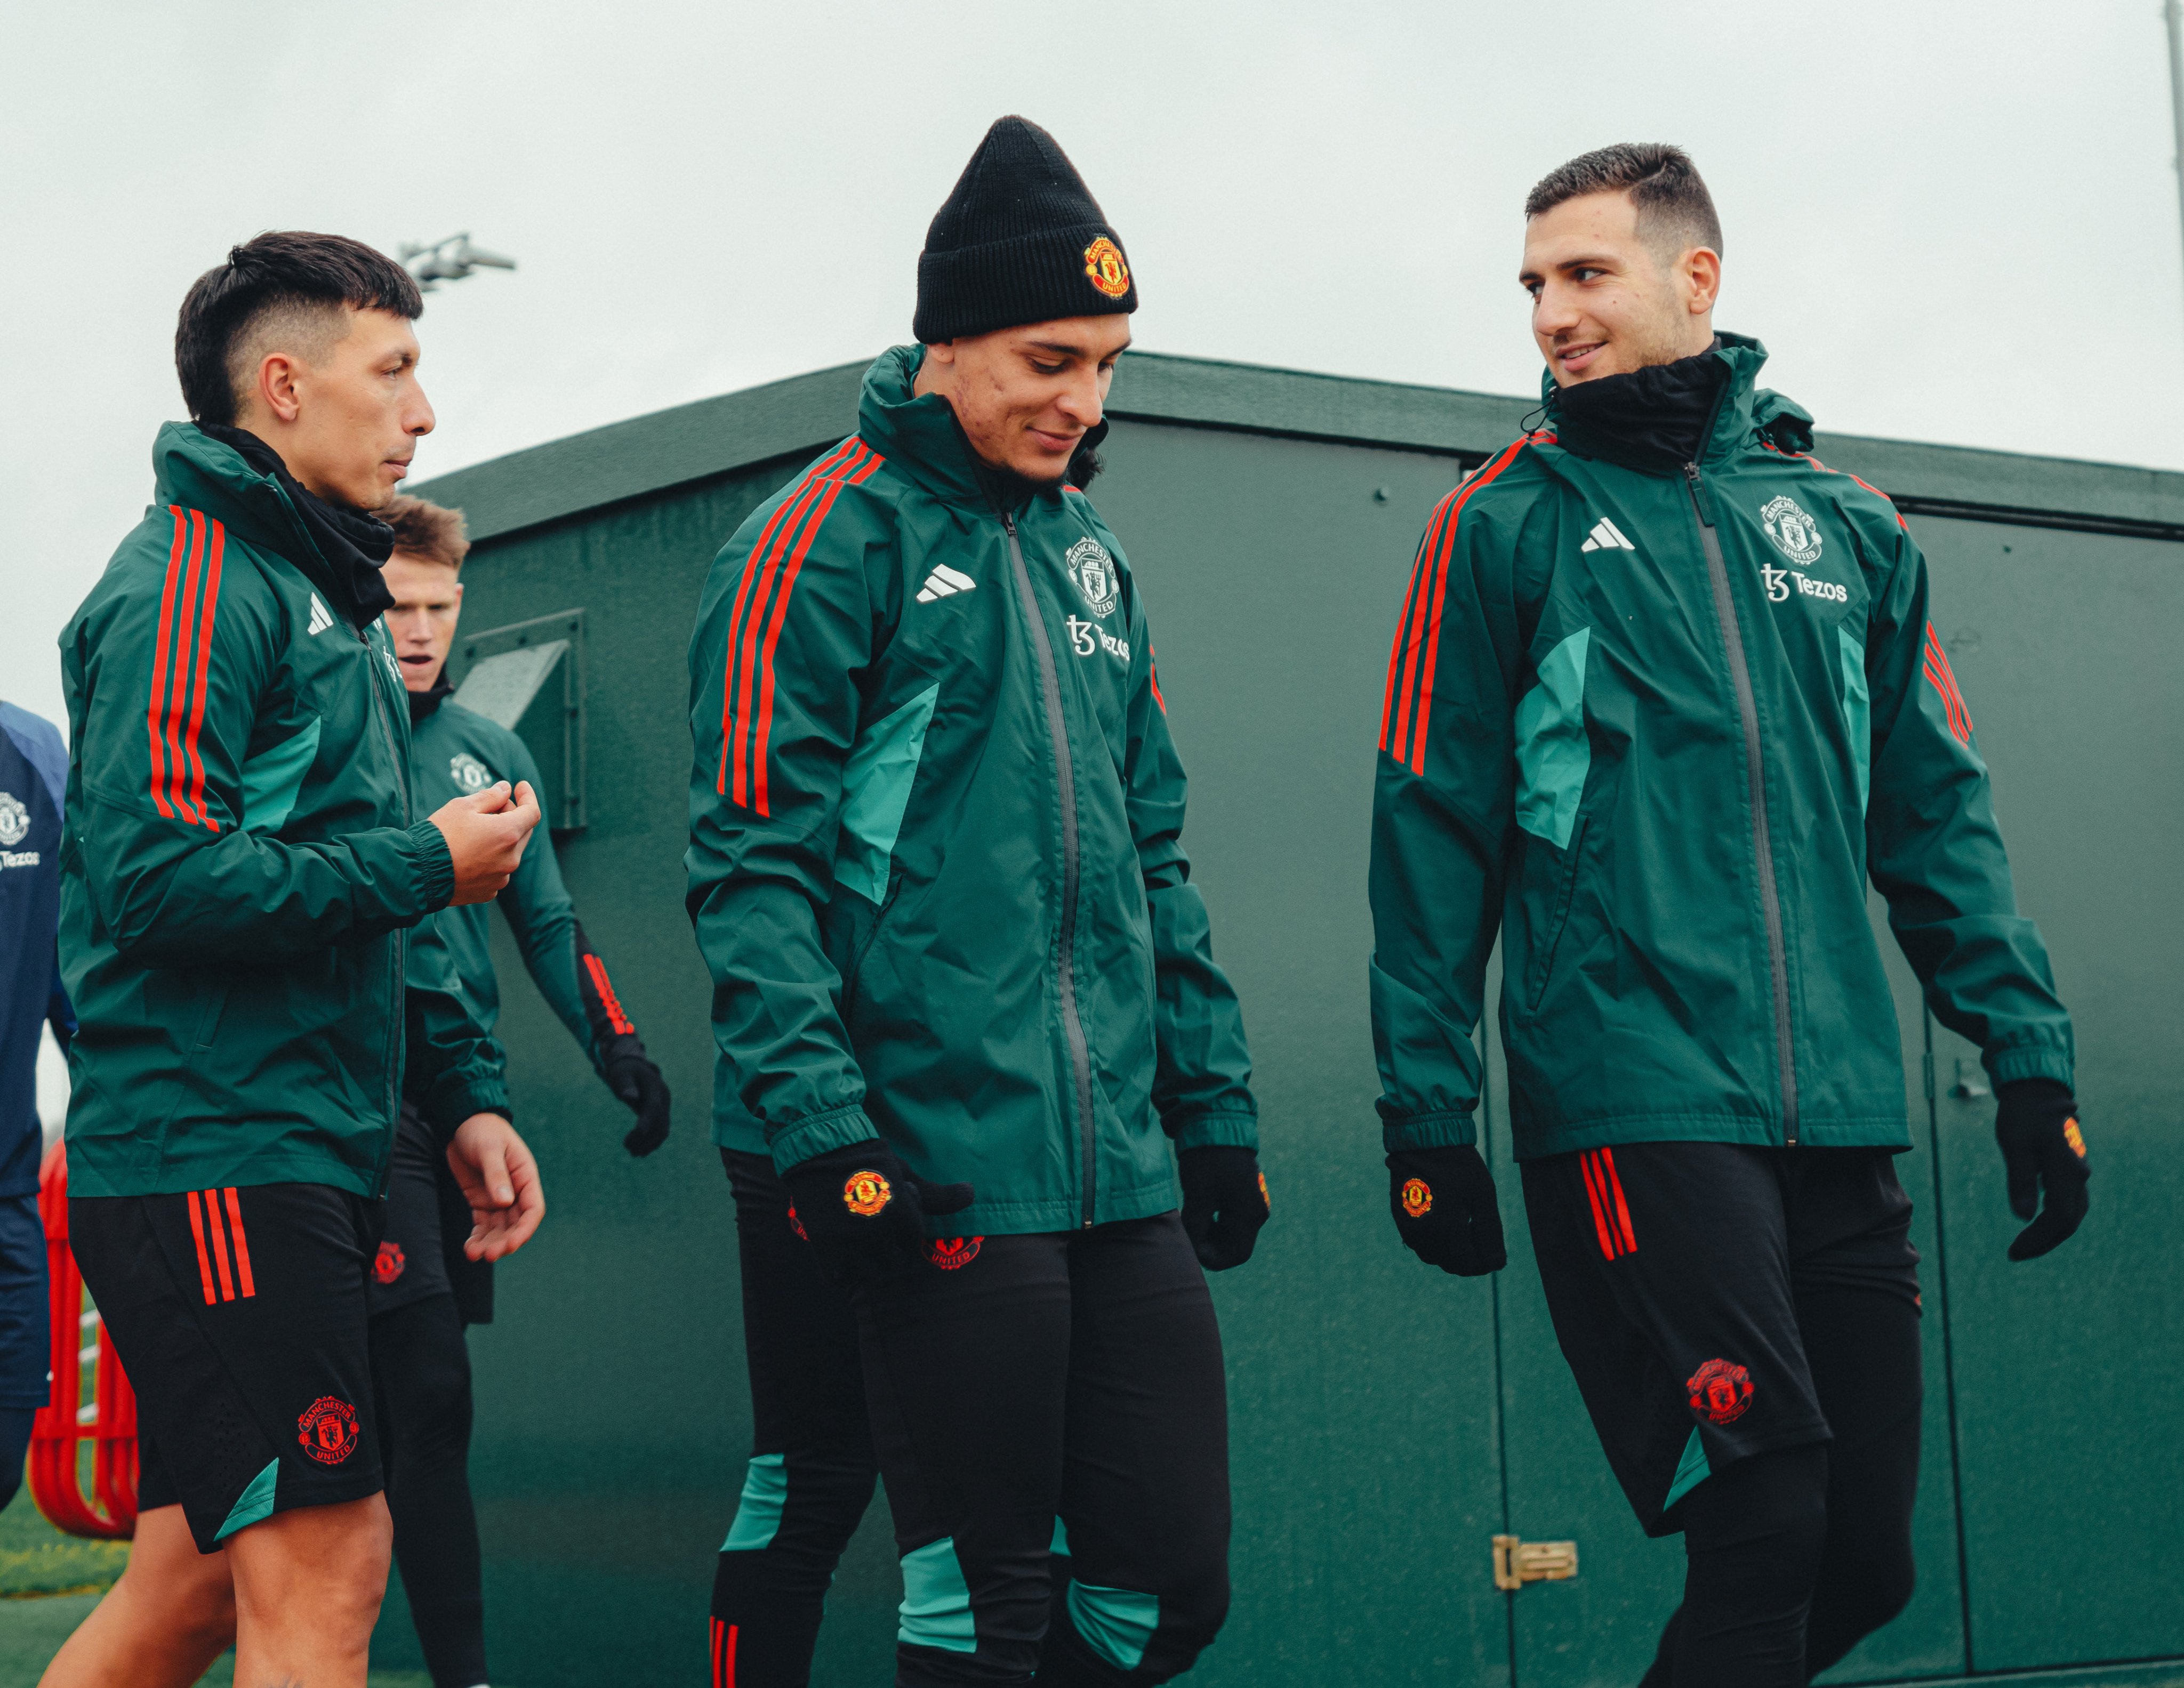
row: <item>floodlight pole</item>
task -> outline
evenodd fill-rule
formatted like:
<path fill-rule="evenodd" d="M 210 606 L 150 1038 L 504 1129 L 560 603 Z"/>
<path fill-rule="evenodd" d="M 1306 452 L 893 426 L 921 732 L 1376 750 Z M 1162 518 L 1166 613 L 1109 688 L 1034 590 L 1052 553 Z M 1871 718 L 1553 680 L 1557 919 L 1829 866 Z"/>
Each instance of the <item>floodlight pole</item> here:
<path fill-rule="evenodd" d="M 2180 214 L 2180 238 L 2184 238 L 2184 5 L 2178 0 L 2164 0 L 2163 12 L 2168 38 L 2170 70 L 2172 95 L 2172 120 L 2176 153 L 2173 164 L 2177 174 Z"/>

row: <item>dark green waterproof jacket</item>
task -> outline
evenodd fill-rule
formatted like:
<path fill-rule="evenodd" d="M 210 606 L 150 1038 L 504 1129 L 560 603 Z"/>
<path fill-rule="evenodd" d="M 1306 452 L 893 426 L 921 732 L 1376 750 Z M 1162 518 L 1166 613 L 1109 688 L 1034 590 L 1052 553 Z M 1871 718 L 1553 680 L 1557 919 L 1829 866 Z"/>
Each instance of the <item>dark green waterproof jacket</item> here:
<path fill-rule="evenodd" d="M 1898 1022 L 1866 909 L 1869 879 L 1939 1020 L 1982 1047 L 1993 1079 L 2072 1078 L 2072 1034 L 2035 926 L 2019 914 L 1970 716 L 1929 619 L 1925 562 L 1886 497 L 1812 460 L 1805 413 L 1753 386 L 1764 348 L 1725 335 L 1715 352 L 1730 370 L 1697 462 L 1655 475 L 1565 449 L 1551 384 L 1546 426 L 1502 451 L 1437 507 L 1418 552 L 1390 661 L 1378 765 L 1370 887 L 1377 933 L 1369 983 L 1388 1147 L 1471 1143 L 1480 1082 L 1474 1033 L 1496 932 L 1503 943 L 1502 1011 L 1516 1153 L 1527 1157 L 1642 1140 L 1902 1146 L 1908 1144 Z"/>
<path fill-rule="evenodd" d="M 973 1184 L 977 1205 L 945 1224 L 968 1234 L 1051 1231 L 1146 1216 L 1178 1204 L 1170 1146 L 1256 1144 L 1245 1045 L 1234 994 L 1212 958 L 1206 913 L 1180 844 L 1186 789 L 1156 675 L 1145 610 L 1118 544 L 1080 492 L 1056 489 L 997 511 L 944 399 L 911 396 L 921 350 L 895 348 L 867 373 L 855 432 L 745 521 L 712 565 L 690 652 L 694 738 L 688 905 L 716 983 L 716 1137 L 732 1147 L 768 1147 L 778 1168 L 878 1134 L 924 1177 Z"/>
<path fill-rule="evenodd" d="M 71 1195 L 120 1195 L 285 1182 L 318 1183 L 375 1195 L 382 1189 L 407 1045 L 426 1117 L 445 1134 L 476 1111 L 507 1111 L 502 1052 L 463 1006 L 444 947 L 423 919 L 451 895 L 454 867 L 444 839 L 410 797 L 405 694 L 382 627 L 359 627 L 350 600 L 278 481 L 193 426 L 167 425 L 154 444 L 155 504 L 119 549 L 60 640 L 72 740 L 63 848 L 62 967 L 79 1016 L 67 1131 Z"/>

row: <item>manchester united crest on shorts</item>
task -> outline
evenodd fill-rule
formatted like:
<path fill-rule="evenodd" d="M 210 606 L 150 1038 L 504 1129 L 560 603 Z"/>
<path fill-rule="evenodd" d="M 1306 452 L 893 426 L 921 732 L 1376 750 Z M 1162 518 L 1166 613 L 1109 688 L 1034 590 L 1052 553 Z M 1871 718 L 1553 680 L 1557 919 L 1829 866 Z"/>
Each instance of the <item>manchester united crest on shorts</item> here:
<path fill-rule="evenodd" d="M 1122 252 L 1110 237 L 1101 234 L 1084 250 L 1084 273 L 1093 287 L 1108 298 L 1119 298 L 1128 292 L 1131 285 L 1128 267 Z"/>
<path fill-rule="evenodd" d="M 309 1457 L 323 1465 L 337 1465 L 344 1462 L 353 1452 L 359 1439 L 355 1411 L 350 1403 L 331 1396 L 319 1397 L 298 1418 L 298 1440 Z"/>
<path fill-rule="evenodd" d="M 1754 1390 L 1747 1368 L 1724 1359 L 1716 1357 L 1703 1363 L 1686 1384 L 1690 1408 L 1716 1425 L 1726 1425 L 1741 1418 L 1749 1407 Z"/>
<path fill-rule="evenodd" d="M 1431 1210 L 1434 1198 L 1429 1187 L 1423 1179 L 1413 1177 L 1406 1181 L 1401 1189 L 1401 1202 L 1406 1214 L 1413 1220 L 1422 1217 Z"/>
<path fill-rule="evenodd" d="M 892 1199 L 891 1185 L 878 1170 L 864 1169 L 851 1173 L 844 1184 L 843 1195 L 844 1205 L 850 1212 L 860 1217 L 873 1217 L 883 1210 Z"/>
<path fill-rule="evenodd" d="M 382 1285 L 391 1285 L 401 1277 L 406 1268 L 406 1256 L 398 1242 L 388 1240 L 381 1241 L 372 1265 L 372 1274 L 376 1282 Z"/>
<path fill-rule="evenodd" d="M 927 1245 L 928 1258 L 933 1265 L 944 1271 L 960 1270 L 978 1256 L 983 1237 L 931 1240 Z"/>

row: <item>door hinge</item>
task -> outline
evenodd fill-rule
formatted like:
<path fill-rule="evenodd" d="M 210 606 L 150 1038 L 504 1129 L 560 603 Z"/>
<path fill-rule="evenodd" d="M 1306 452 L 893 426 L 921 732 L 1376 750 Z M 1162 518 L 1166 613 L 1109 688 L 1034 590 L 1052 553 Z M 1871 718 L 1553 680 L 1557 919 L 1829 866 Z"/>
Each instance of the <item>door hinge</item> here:
<path fill-rule="evenodd" d="M 1501 1591 L 1513 1591 L 1533 1581 L 1568 1579 L 1578 1574 L 1577 1544 L 1573 1540 L 1525 1542 L 1514 1535 L 1496 1535 L 1492 1539 L 1492 1559 L 1495 1585 Z"/>

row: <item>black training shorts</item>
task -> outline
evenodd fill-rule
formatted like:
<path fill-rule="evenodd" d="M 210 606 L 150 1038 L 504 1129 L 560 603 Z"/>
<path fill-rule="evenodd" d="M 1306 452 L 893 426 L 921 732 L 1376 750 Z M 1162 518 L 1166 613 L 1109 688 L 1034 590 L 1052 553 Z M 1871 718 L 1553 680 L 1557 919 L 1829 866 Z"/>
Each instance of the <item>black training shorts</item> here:
<path fill-rule="evenodd" d="M 1713 1471 L 1757 1453 L 1832 1440 L 1808 1364 L 1799 1314 L 1815 1295 L 1842 1291 L 1877 1293 L 1918 1305 L 1917 1253 L 1908 1238 L 1912 1211 L 1887 1149 L 1770 1149 L 1710 1142 L 1631 1144 L 1523 1162 L 1524 1190 L 1535 1250 L 1553 1325 L 1608 1459 L 1643 1529 L 1656 1536 L 1681 1529 L 1674 1505 Z"/>
<path fill-rule="evenodd" d="M 279 1511 L 362 1499 L 383 1487 L 369 1362 L 366 1283 L 384 1204 L 325 1185 L 287 1184 L 133 1197 L 70 1198 L 70 1240 L 80 1269 L 138 1397 L 141 1511 L 179 1501 L 200 1552 L 214 1552 L 227 1536 Z"/>

